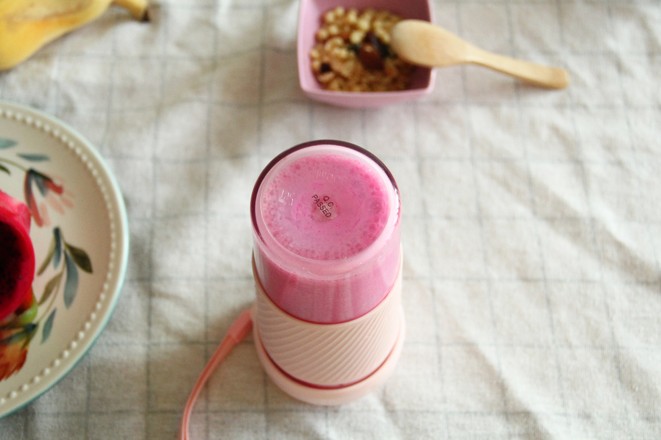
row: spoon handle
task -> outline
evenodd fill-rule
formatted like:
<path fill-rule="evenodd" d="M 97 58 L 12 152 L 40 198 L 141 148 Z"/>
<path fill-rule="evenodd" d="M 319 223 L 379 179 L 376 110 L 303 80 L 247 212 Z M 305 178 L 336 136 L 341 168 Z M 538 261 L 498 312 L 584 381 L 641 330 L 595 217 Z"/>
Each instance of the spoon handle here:
<path fill-rule="evenodd" d="M 566 87 L 569 83 L 569 75 L 565 69 L 546 66 L 526 61 L 516 59 L 482 50 L 476 47 L 472 47 L 470 51 L 469 62 L 475 64 L 480 65 L 517 78 L 533 85 L 546 88 L 561 89 Z"/>

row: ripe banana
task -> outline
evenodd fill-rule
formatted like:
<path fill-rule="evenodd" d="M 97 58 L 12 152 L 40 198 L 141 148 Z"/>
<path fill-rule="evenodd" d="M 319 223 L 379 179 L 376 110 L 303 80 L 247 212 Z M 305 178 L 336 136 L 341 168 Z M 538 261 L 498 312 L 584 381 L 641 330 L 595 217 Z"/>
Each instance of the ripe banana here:
<path fill-rule="evenodd" d="M 28 58 L 43 46 L 57 38 L 96 19 L 112 4 L 126 8 L 136 20 L 148 20 L 148 0 L 0 0 L 0 71 L 10 69 Z"/>

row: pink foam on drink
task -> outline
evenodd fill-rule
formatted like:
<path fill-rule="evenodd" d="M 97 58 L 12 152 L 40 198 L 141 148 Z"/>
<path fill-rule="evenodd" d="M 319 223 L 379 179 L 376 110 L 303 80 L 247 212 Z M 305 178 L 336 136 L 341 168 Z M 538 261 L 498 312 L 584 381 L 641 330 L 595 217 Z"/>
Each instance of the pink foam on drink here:
<path fill-rule="evenodd" d="M 389 199 L 378 176 L 362 163 L 353 159 L 328 153 L 312 157 L 305 157 L 288 164 L 275 175 L 261 201 L 261 206 L 265 225 L 276 241 L 295 254 L 315 260 L 336 260 L 355 255 L 374 242 L 383 229 L 388 218 Z"/>
<path fill-rule="evenodd" d="M 340 143 L 333 145 L 328 142 L 294 149 L 273 161 L 258 180 L 253 198 L 253 218 L 255 230 L 255 264 L 257 273 L 267 295 L 281 308 L 295 317 L 313 322 L 334 323 L 350 320 L 369 312 L 384 298 L 396 279 L 400 261 L 399 230 L 400 207 L 396 185 L 383 166 L 365 152 Z"/>

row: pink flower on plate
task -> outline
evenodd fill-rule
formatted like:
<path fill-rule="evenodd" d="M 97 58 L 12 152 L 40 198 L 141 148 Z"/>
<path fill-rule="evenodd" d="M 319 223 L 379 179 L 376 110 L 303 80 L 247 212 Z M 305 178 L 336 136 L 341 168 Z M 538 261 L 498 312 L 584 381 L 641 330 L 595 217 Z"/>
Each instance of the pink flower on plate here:
<path fill-rule="evenodd" d="M 50 220 L 47 207 L 49 206 L 62 215 L 65 207 L 73 207 L 71 200 L 66 195 L 63 185 L 57 183 L 50 177 L 30 167 L 25 174 L 24 186 L 24 190 L 26 202 L 31 215 L 38 226 L 50 225 Z M 35 187 L 37 191 L 33 191 Z"/>

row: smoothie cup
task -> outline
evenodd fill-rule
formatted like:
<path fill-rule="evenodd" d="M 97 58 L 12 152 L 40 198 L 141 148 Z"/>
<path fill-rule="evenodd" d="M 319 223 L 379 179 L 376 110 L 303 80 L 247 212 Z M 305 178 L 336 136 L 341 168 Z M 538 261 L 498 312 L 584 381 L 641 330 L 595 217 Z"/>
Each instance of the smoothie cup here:
<path fill-rule="evenodd" d="M 279 376 L 280 385 L 292 394 L 290 385 L 319 389 L 344 389 L 354 387 L 375 373 L 392 355 L 401 342 L 403 327 L 400 297 L 402 260 L 400 238 L 401 206 L 398 188 L 392 175 L 381 161 L 365 149 L 343 141 L 321 140 L 298 145 L 280 154 L 267 165 L 256 182 L 251 201 L 251 212 L 254 241 L 253 266 L 257 289 L 255 317 L 256 342 L 262 363 Z"/>

